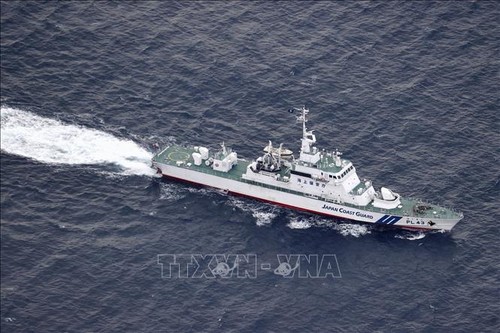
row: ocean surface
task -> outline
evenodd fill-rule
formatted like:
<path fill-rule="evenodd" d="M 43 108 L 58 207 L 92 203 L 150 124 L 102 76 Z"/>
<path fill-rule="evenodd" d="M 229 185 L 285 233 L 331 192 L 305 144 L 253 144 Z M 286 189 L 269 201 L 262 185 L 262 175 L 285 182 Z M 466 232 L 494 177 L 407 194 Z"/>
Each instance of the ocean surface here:
<path fill-rule="evenodd" d="M 147 2 L 109 1 L 1 1 L 1 332 L 500 332 L 500 108 L 500 3 L 495 1 L 262 2 L 256 1 L 153 1 Z M 157 146 L 194 144 L 215 148 L 223 141 L 245 159 L 257 158 L 270 139 L 298 152 L 301 129 L 287 109 L 304 105 L 311 110 L 308 127 L 315 130 L 319 147 L 341 150 L 355 165 L 360 177 L 371 179 L 376 187 L 386 186 L 403 195 L 417 197 L 462 211 L 466 217 L 449 233 L 422 233 L 380 228 L 339 219 L 329 219 L 232 196 L 218 191 L 155 178 L 149 166 Z"/>

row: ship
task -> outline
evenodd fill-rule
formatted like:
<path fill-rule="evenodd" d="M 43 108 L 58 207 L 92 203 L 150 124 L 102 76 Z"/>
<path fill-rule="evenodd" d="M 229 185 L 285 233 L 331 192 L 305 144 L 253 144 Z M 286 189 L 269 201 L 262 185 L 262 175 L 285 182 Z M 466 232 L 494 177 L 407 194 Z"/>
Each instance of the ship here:
<path fill-rule="evenodd" d="M 226 193 L 243 196 L 293 209 L 331 217 L 384 226 L 415 230 L 425 230 L 450 231 L 463 217 L 463 213 L 415 198 L 404 197 L 385 186 L 377 190 L 370 180 L 360 179 L 352 162 L 344 158 L 339 150 L 317 149 L 316 144 L 316 135 L 306 127 L 309 110 L 303 107 L 289 110 L 291 112 L 298 111 L 297 121 L 302 124 L 302 134 L 300 151 L 297 157 L 281 144 L 275 147 L 270 140 L 257 159 L 249 160 L 239 158 L 237 152 L 226 146 L 224 142 L 216 149 L 198 146 L 171 145 L 159 150 L 152 159 L 152 166 L 159 176 L 218 189 Z"/>

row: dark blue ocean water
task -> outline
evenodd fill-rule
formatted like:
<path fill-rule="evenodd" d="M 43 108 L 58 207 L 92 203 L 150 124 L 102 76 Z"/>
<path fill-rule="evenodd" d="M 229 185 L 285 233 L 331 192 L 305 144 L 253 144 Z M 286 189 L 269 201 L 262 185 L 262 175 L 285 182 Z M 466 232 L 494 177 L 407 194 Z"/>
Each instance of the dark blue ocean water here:
<path fill-rule="evenodd" d="M 4 1 L 1 9 L 1 332 L 187 332 L 210 331 L 253 332 L 499 332 L 500 328 L 500 264 L 499 189 L 500 125 L 499 94 L 500 8 L 499 2 L 408 2 L 125 2 L 50 2 Z M 156 144 L 195 144 L 215 147 L 223 140 L 247 160 L 257 157 L 270 138 L 298 151 L 300 127 L 286 110 L 306 104 L 311 110 L 309 127 L 316 130 L 319 147 L 338 148 L 354 163 L 361 177 L 372 179 L 376 186 L 387 186 L 404 195 L 419 197 L 464 211 L 465 217 L 450 234 L 424 234 L 378 229 L 341 220 L 327 219 L 152 177 L 148 166 Z M 273 273 L 281 254 L 295 259 L 299 255 L 335 258 L 341 277 L 303 278 L 296 274 L 288 278 Z M 212 278 L 206 268 L 211 255 L 254 255 L 257 273 L 253 278 Z M 205 277 L 166 276 L 168 254 L 204 256 Z"/>

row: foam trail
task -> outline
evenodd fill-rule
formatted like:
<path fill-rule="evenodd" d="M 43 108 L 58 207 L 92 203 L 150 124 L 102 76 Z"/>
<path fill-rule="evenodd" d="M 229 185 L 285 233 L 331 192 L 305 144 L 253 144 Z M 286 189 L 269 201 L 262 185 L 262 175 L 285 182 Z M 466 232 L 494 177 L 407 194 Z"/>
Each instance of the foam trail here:
<path fill-rule="evenodd" d="M 110 134 L 97 130 L 74 125 L 66 124 L 57 120 L 38 116 L 30 112 L 1 105 L 1 150 L 8 153 L 25 157 L 45 163 L 52 164 L 73 164 L 116 165 L 122 169 L 121 174 L 136 175 L 153 175 L 154 171 L 149 167 L 152 154 L 131 140 L 120 139 Z"/>
<path fill-rule="evenodd" d="M 233 206 L 238 208 L 245 212 L 250 212 L 255 220 L 257 226 L 263 226 L 271 224 L 274 219 L 278 214 L 274 212 L 277 207 L 265 204 L 245 201 L 240 200 L 234 197 L 229 197 L 229 203 Z"/>
<path fill-rule="evenodd" d="M 298 218 L 292 218 L 288 224 L 286 225 L 291 229 L 307 229 L 311 227 L 311 223 L 310 222 L 306 220 L 302 220 Z"/>
<path fill-rule="evenodd" d="M 418 233 L 412 232 L 407 232 L 403 234 L 399 234 L 395 235 L 395 238 L 410 240 L 410 241 L 423 239 L 427 235 L 423 232 L 416 232 Z"/>
<path fill-rule="evenodd" d="M 304 216 L 294 216 L 290 218 L 290 222 L 286 225 L 291 229 L 307 229 L 313 227 L 325 227 L 329 229 L 333 229 L 343 236 L 351 236 L 357 238 L 364 236 L 371 233 L 371 229 L 366 225 L 354 223 L 349 223 L 339 222 L 335 221 L 330 218 L 326 218 L 318 216 L 302 217 Z"/>

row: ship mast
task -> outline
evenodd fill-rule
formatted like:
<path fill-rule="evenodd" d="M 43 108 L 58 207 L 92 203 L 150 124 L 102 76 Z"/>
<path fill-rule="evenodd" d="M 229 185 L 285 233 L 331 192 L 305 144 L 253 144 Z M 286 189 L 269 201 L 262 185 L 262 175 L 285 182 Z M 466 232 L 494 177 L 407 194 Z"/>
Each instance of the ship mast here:
<path fill-rule="evenodd" d="M 304 107 L 303 106 L 301 110 L 301 114 L 297 119 L 297 120 L 302 122 L 303 128 L 303 136 L 301 140 L 302 143 L 301 148 L 301 153 L 307 153 L 307 154 L 311 153 L 311 148 L 314 143 L 316 143 L 316 138 L 312 130 L 308 131 L 306 127 L 307 117 L 308 112 L 309 114 L 309 110 Z"/>
<path fill-rule="evenodd" d="M 316 138 L 314 134 L 313 135 L 313 130 L 308 131 L 306 125 L 307 119 L 307 115 L 310 111 L 304 107 L 300 108 L 301 115 L 297 117 L 297 121 L 302 122 L 303 132 L 301 142 L 301 146 L 299 160 L 303 162 L 309 163 L 313 165 L 317 163 L 320 158 L 320 154 L 317 149 L 312 147 L 316 142 Z"/>
<path fill-rule="evenodd" d="M 304 107 L 306 106 L 303 106 L 300 111 L 301 111 L 301 115 L 297 117 L 297 121 L 301 121 L 303 126 L 303 138 L 306 138 L 307 129 L 306 128 L 307 117 L 306 117 L 309 112 L 309 110 Z"/>

